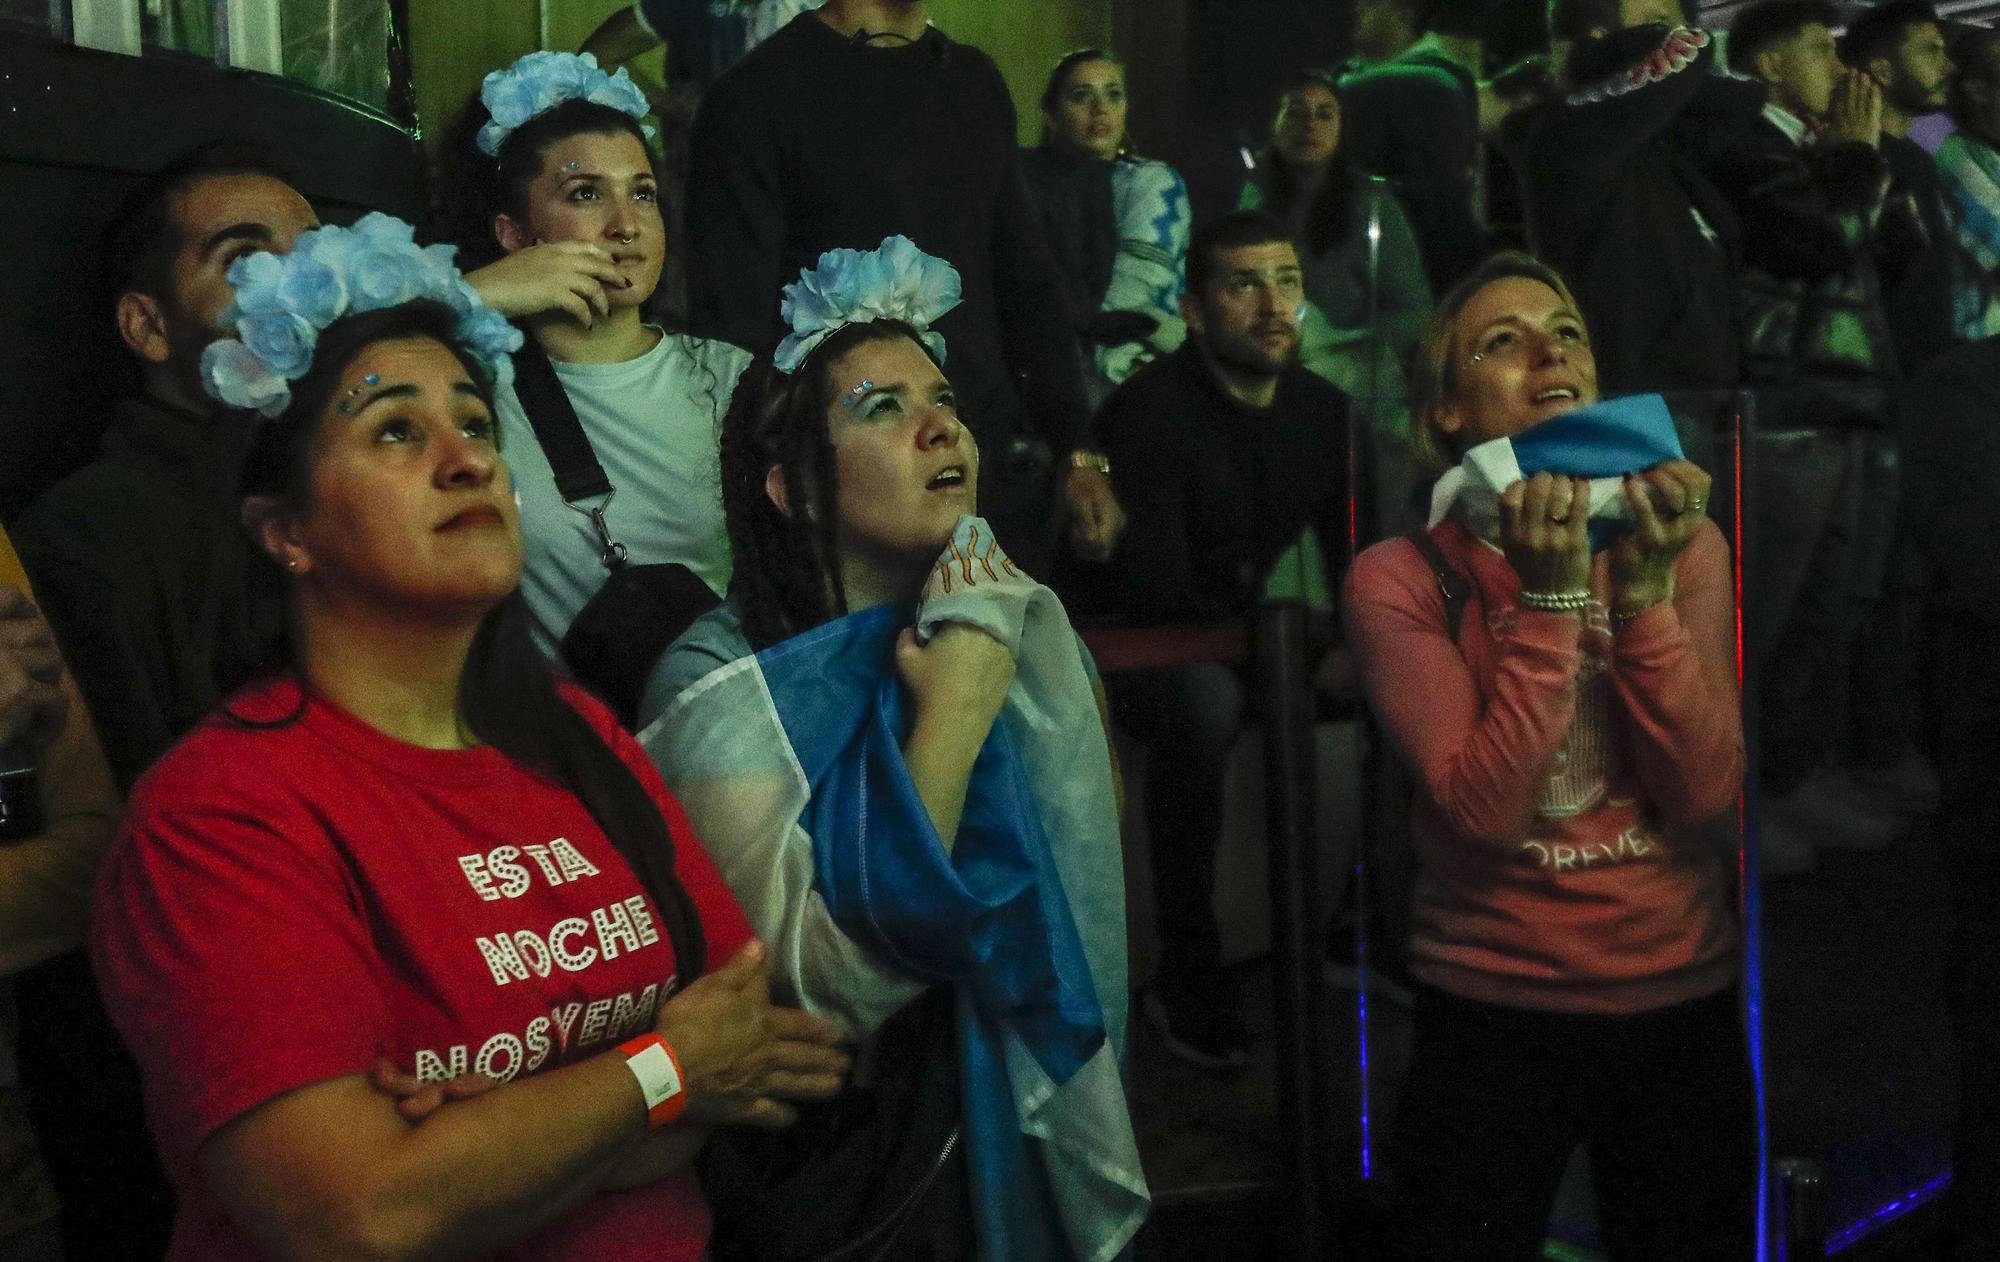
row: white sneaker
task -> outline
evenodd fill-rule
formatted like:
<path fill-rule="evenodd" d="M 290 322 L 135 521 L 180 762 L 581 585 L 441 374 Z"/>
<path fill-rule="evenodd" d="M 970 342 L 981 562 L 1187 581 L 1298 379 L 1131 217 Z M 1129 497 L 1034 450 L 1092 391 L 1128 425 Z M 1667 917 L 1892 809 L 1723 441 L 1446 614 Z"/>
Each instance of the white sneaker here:
<path fill-rule="evenodd" d="M 1936 810 L 1941 794 L 1941 785 L 1934 771 L 1918 753 L 1911 751 L 1898 764 L 1882 769 L 1852 768 L 1846 773 L 1860 789 L 1881 796 L 1896 810 L 1910 814 L 1927 814 Z"/>
<path fill-rule="evenodd" d="M 1774 822 L 1815 849 L 1869 851 L 1886 848 L 1907 829 L 1907 820 L 1899 813 L 1885 809 L 1882 801 L 1844 777 L 1823 770 L 1816 772 L 1805 784 L 1788 795 L 1767 802 L 1764 822 L 1768 829 Z"/>

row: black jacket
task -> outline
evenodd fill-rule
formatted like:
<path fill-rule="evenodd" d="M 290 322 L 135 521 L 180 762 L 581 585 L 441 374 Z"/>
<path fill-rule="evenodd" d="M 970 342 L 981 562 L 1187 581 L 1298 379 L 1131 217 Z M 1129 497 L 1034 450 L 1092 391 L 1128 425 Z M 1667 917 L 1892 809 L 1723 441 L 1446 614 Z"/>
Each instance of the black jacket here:
<path fill-rule="evenodd" d="M 143 400 L 122 401 L 97 459 L 58 484 L 33 505 L 14 533 L 20 553 L 95 721 L 113 776 L 126 791 L 149 765 L 212 711 L 233 687 L 272 659 L 284 621 L 282 589 L 238 520 L 241 459 L 248 440 L 242 422 L 197 416 Z"/>
<path fill-rule="evenodd" d="M 1420 246 L 1432 290 L 1441 293 L 1475 266 L 1487 252 L 1490 242 L 1474 211 L 1475 179 L 1481 156 L 1476 85 L 1464 67 L 1421 51 L 1414 51 L 1353 73 L 1340 80 L 1345 144 L 1356 168 L 1386 178 L 1407 210 Z"/>
<path fill-rule="evenodd" d="M 1921 249 L 1922 235 L 1908 198 L 1888 198 L 1888 167 L 1877 149 L 1856 142 L 1795 144 L 1772 120 L 1762 119 L 1712 160 L 1711 177 L 1733 200 L 1743 227 L 1744 265 L 1738 276 L 1736 305 L 1746 381 L 1761 394 L 1760 417 L 1773 428 L 1836 423 L 1883 424 L 1888 384 L 1899 372 L 1883 299 L 1884 279 L 1898 280 Z"/>
<path fill-rule="evenodd" d="M 1110 613 L 1132 623 L 1186 623 L 1242 618 L 1253 611 L 1272 565 L 1308 525 L 1318 527 L 1328 568 L 1328 591 L 1339 591 L 1337 559 L 1346 556 L 1348 399 L 1326 381 L 1296 366 L 1285 374 L 1270 409 L 1247 408 L 1220 388 L 1193 339 L 1179 350 L 1139 371 L 1112 395 L 1099 417 L 1099 431 L 1129 523 L 1112 563 L 1077 575 L 1078 601 L 1087 612 Z"/>
<path fill-rule="evenodd" d="M 1740 235 L 1735 211 L 1687 153 L 1686 131 L 1744 130 L 1756 120 L 1765 95 L 1761 85 L 1714 75 L 1714 45 L 1705 33 L 1654 26 L 1626 31 L 1577 47 L 1570 72 L 1582 85 L 1525 121 L 1517 151 L 1531 240 L 1538 255 L 1562 273 L 1578 297 L 1593 337 L 1600 386 L 1606 394 L 1731 388 L 1740 378 L 1730 274 Z"/>
<path fill-rule="evenodd" d="M 1959 344 L 1954 317 L 1954 292 L 1961 268 L 1971 265 L 1959 253 L 1945 203 L 1945 195 L 1933 156 L 1909 138 L 1883 135 L 1880 148 L 1892 175 L 1890 198 L 1907 197 L 1922 228 L 1924 243 L 1919 256 L 1886 291 L 1887 316 L 1900 367 L 1906 375 L 1915 375 L 1931 358 Z"/>
<path fill-rule="evenodd" d="M 1005 83 L 990 56 L 931 29 L 913 45 L 867 49 L 808 14 L 789 23 L 721 77 L 705 95 L 691 137 L 687 219 L 693 331 L 767 352 L 785 331 L 779 317 L 781 289 L 833 247 L 871 250 L 898 233 L 959 270 L 963 303 L 935 325 L 949 346 L 949 373 L 983 445 L 1032 434 L 1058 452 L 1091 445 L 1080 359 L 1068 324 L 1048 318 L 1050 299 L 1063 285 L 1029 204 L 1017 165 L 1016 115 Z"/>
<path fill-rule="evenodd" d="M 1109 289 L 1120 244 L 1111 162 L 1091 157 L 1077 157 L 1046 145 L 1021 151 L 1020 164 L 1025 187 L 1052 256 L 1064 280 L 1064 292 L 1073 326 L 1081 332 L 1098 315 Z"/>

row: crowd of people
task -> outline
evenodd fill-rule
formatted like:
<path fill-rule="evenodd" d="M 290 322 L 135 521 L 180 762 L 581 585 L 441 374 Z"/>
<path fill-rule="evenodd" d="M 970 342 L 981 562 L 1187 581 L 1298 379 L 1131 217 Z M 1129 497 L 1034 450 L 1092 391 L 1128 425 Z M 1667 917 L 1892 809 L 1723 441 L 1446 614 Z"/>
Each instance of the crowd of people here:
<path fill-rule="evenodd" d="M 1983 557 L 2000 359 L 2000 42 L 1895 0 L 1848 23 L 1821 0 L 1762 0 L 1708 32 L 1670 0 L 1553 0 L 1549 55 L 1493 66 L 1471 0 L 1362 0 L 1350 64 L 1273 83 L 1270 141 L 1232 204 L 1197 207 L 1173 166 L 1135 152 L 1124 64 L 1096 47 L 1066 55 L 1039 85 L 1041 144 L 1018 151 L 1014 95 L 991 58 L 929 24 L 924 0 L 639 0 L 585 45 L 497 66 L 440 141 L 428 217 L 325 226 L 279 155 L 218 136 L 138 184 L 106 229 L 104 314 L 141 371 L 94 460 L 52 488 L 0 538 L 0 748 L 35 775 L 25 839 L 0 846 L 0 969 L 12 979 L 27 1116 L 0 1109 L 12 1164 L 14 1226 L 61 1218 L 61 1241 L 22 1259 L 328 1257 L 1083 1259 L 1128 1257 L 1151 1204 L 1127 1100 L 1129 976 L 1117 732 L 1139 748 L 1160 960 L 1137 1005 L 1175 1055 L 1217 1072 L 1249 1065 L 1253 1040 L 1223 958 L 1214 879 L 1230 753 L 1253 716 L 1246 667 L 1205 660 L 1099 674 L 1089 627 L 1243 622 L 1289 570 L 1327 606 L 1301 669 L 1324 706 L 1367 705 L 1399 767 L 1411 810 L 1384 838 L 1414 869 L 1399 971 L 1414 993 L 1414 1048 L 1393 1141 L 1396 1258 L 1533 1259 L 1571 1151 L 1588 1151 L 1610 1256 L 1716 1261 L 1754 1256 L 1759 1163 L 1729 816 L 1747 775 L 1730 544 L 1709 510 L 1738 512 L 1683 440 L 1743 398 L 1755 473 L 1741 655 L 1761 685 L 1762 869 L 1782 877 L 1829 848 L 1881 848 L 1935 810 L 1958 897 L 1959 1257 L 2000 1253 L 2000 1045 L 1993 810 L 1975 766 L 1997 719 L 1983 660 L 2000 625 L 2000 585 Z M 1488 213 L 1499 177 L 1519 181 L 1520 225 Z M 618 65 L 664 41 L 665 83 Z M 0 827 L 21 808 L 0 775 Z"/>

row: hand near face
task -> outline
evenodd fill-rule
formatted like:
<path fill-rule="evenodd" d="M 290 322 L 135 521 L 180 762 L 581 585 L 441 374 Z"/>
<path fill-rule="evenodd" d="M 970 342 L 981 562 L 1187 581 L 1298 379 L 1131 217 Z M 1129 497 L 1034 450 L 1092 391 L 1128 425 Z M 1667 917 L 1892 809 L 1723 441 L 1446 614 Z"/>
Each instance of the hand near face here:
<path fill-rule="evenodd" d="M 1829 142 L 1858 142 L 1874 147 L 1879 146 L 1882 123 L 1882 91 L 1873 78 L 1858 70 L 1844 68 L 1838 75 L 1831 94 L 1823 134 Z"/>
<path fill-rule="evenodd" d="M 1523 590 L 1548 594 L 1565 594 L 1585 590 L 1589 587 L 1591 556 L 1588 523 L 1589 480 L 1538 472 L 1531 478 L 1509 485 L 1500 496 L 1500 534 L 1503 553 L 1521 580 Z"/>
<path fill-rule="evenodd" d="M 1126 524 L 1126 517 L 1116 498 L 1108 477 L 1094 468 L 1073 468 L 1065 480 L 1063 506 L 1068 524 L 1068 537 L 1076 553 L 1086 561 L 1103 562 L 1110 558 Z"/>
<path fill-rule="evenodd" d="M 1631 614 L 1673 597 L 1675 567 L 1681 554 L 1704 523 L 1712 481 L 1709 475 L 1687 460 L 1671 461 L 1626 478 L 1624 490 L 1636 527 L 1610 550 L 1613 612 Z"/>
<path fill-rule="evenodd" d="M 560 310 L 586 328 L 610 313 L 609 290 L 626 290 L 632 283 L 620 273 L 607 249 L 583 241 L 551 241 L 530 246 L 468 274 L 466 278 L 488 304 L 512 320 Z"/>
<path fill-rule="evenodd" d="M 9 744 L 25 736 L 38 752 L 58 735 L 68 715 L 67 698 L 61 687 L 62 664 L 52 634 L 27 594 L 12 586 L 0 585 L 0 744 Z"/>

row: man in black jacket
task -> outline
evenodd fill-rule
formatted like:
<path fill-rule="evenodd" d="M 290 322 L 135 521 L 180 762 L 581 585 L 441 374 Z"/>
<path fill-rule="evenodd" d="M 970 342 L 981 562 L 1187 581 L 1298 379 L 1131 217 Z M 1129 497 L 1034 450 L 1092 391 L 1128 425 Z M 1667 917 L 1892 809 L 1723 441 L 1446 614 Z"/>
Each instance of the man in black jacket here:
<path fill-rule="evenodd" d="M 1606 393 L 1733 390 L 1739 379 L 1738 345 L 1733 312 L 1732 267 L 1739 236 L 1735 209 L 1701 170 L 1695 148 L 1754 125 L 1764 102 L 1763 85 L 1714 74 L 1715 42 L 1707 32 L 1682 26 L 1670 2 L 1563 0 L 1550 13 L 1557 39 L 1572 40 L 1565 97 L 1525 120 L 1519 153 L 1531 244 L 1570 282 L 1593 333 L 1601 385 Z"/>
<path fill-rule="evenodd" d="M 1736 285 L 1745 378 L 1758 397 L 1756 567 L 1747 585 L 1749 654 L 1763 678 L 1762 776 L 1768 802 L 1765 838 L 1796 861 L 1800 841 L 1879 847 L 1895 835 L 1899 822 L 1843 797 L 1822 772 L 1838 763 L 1836 742 L 1846 730 L 1845 679 L 1852 640 L 1875 601 L 1893 533 L 1896 455 L 1888 400 L 1899 371 L 1883 300 L 1884 277 L 1899 278 L 1921 246 L 1921 231 L 1908 198 L 1890 198 L 1890 171 L 1880 152 L 1882 92 L 1868 77 L 1839 65 L 1832 33 L 1838 11 L 1820 0 L 1765 0 L 1738 16 L 1729 41 L 1732 68 L 1765 81 L 1772 93 L 1763 120 L 1712 161 L 1711 177 L 1733 200 L 1742 225 L 1744 260 Z"/>
<path fill-rule="evenodd" d="M 1285 226 L 1262 211 L 1240 211 L 1197 231 L 1191 246 L 1188 291 L 1181 302 L 1191 335 L 1184 348 L 1134 374 L 1107 402 L 1098 425 L 1132 521 L 1116 558 L 1095 580 L 1128 620 L 1140 624 L 1239 621 L 1250 617 L 1274 563 L 1308 525 L 1316 527 L 1329 559 L 1328 591 L 1339 589 L 1331 558 L 1344 555 L 1347 503 L 1347 400 L 1338 390 L 1297 365 L 1303 273 Z M 1219 931 L 1213 905 L 1213 866 L 1221 825 L 1223 774 L 1244 713 L 1243 679 L 1228 665 L 1202 663 L 1112 677 L 1109 689 L 1116 718 L 1148 751 L 1145 800 L 1162 957 L 1147 1009 L 1176 1053 L 1198 1064 L 1223 1069 L 1248 1063 L 1247 1038 L 1220 969 Z M 1330 654 L 1321 664 L 1329 688 L 1340 661 Z"/>
<path fill-rule="evenodd" d="M 98 458 L 44 494 L 15 529 L 16 543 L 96 724 L 111 771 L 122 790 L 222 700 L 223 678 L 247 674 L 283 624 L 276 592 L 261 602 L 252 594 L 252 574 L 261 562 L 237 521 L 240 463 L 249 435 L 248 422 L 221 420 L 199 384 L 199 360 L 234 296 L 224 273 L 236 259 L 256 250 L 286 251 L 317 216 L 267 157 L 226 142 L 196 150 L 140 184 L 116 214 L 104 241 L 108 314 L 141 369 L 142 393 L 120 402 Z M 65 1248 L 71 1258 L 150 1259 L 165 1251 L 173 1204 L 144 1126 L 137 1073 L 102 1011 L 86 959 L 79 951 L 29 971 L 14 980 L 21 1015 L 20 1067 L 62 1205 Z"/>
<path fill-rule="evenodd" d="M 1107 556 L 1124 522 L 1091 432 L 1077 343 L 1060 312 L 1062 283 L 1028 203 L 1017 165 L 1015 112 L 1006 86 L 991 58 L 927 25 L 924 0 L 829 0 L 825 7 L 792 21 L 719 79 L 703 99 L 691 141 L 687 220 L 694 331 L 767 352 L 780 337 L 780 290 L 831 248 L 872 250 L 897 233 L 959 270 L 964 302 L 936 325 L 951 351 L 949 370 L 983 453 L 982 506 L 1011 551 L 1031 569 L 1042 568 L 1052 507 L 1045 461 L 1052 456 L 1073 544 L 1086 556 Z"/>

